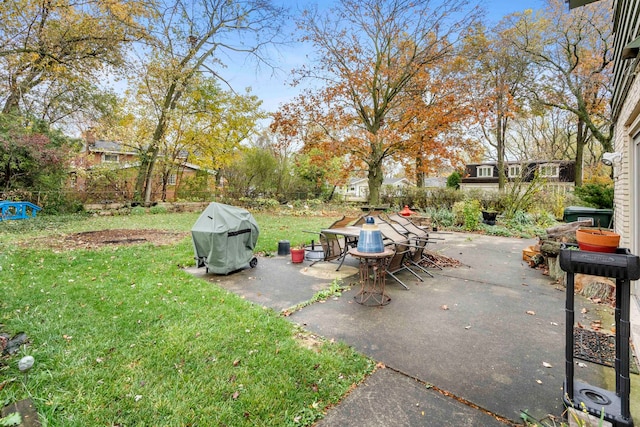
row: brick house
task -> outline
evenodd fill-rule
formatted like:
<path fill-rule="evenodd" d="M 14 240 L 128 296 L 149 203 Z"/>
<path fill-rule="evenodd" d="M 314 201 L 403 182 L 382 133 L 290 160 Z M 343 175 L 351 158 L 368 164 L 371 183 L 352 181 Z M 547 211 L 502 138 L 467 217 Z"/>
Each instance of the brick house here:
<path fill-rule="evenodd" d="M 71 171 L 69 179 L 69 187 L 85 202 L 102 202 L 107 201 L 120 202 L 133 200 L 134 188 L 139 166 L 138 152 L 117 142 L 96 139 L 90 134 L 86 134 L 83 148 L 71 162 Z M 186 153 L 162 168 L 157 164 L 152 186 L 152 201 L 176 201 L 179 195 L 178 190 L 182 185 L 198 176 L 206 175 L 202 180 L 206 181 L 205 188 L 201 188 L 204 194 L 213 190 L 213 173 L 204 170 L 196 165 L 186 162 Z"/>

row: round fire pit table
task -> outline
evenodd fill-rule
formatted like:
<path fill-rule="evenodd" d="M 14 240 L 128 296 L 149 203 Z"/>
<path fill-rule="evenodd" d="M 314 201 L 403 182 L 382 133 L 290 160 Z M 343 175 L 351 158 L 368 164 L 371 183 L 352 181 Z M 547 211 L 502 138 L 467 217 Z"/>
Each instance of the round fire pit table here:
<path fill-rule="evenodd" d="M 389 261 L 395 252 L 390 249 L 386 249 L 382 252 L 371 253 L 369 252 L 361 252 L 356 249 L 350 249 L 349 253 L 359 260 L 359 269 L 361 289 L 353 298 L 360 304 L 368 306 L 379 306 L 388 304 L 391 299 L 385 292 L 386 270 Z"/>

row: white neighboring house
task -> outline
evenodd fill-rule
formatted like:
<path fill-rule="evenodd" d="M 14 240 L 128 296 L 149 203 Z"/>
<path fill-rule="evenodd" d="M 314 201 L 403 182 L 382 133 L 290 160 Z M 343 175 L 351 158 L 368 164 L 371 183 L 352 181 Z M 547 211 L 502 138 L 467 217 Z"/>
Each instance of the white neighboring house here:
<path fill-rule="evenodd" d="M 343 196 L 346 201 L 350 201 L 367 202 L 369 194 L 368 178 L 351 178 L 348 184 L 339 188 L 337 192 Z M 388 190 L 390 187 L 397 188 L 408 187 L 406 186 L 416 187 L 413 183 L 406 178 L 384 178 L 382 186 L 382 191 Z"/>

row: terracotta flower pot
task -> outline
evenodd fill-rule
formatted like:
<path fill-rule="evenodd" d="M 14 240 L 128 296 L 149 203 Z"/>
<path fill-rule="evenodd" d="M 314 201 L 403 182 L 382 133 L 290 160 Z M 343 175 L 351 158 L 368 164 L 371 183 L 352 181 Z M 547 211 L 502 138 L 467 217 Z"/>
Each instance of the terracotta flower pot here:
<path fill-rule="evenodd" d="M 620 241 L 620 235 L 614 232 L 608 230 L 592 229 L 587 229 L 583 228 L 576 231 L 576 239 L 581 250 L 598 252 L 615 253 Z"/>
<path fill-rule="evenodd" d="M 292 263 L 301 263 L 304 261 L 305 253 L 305 249 L 303 248 L 294 248 L 290 250 L 291 254 L 291 259 Z"/>

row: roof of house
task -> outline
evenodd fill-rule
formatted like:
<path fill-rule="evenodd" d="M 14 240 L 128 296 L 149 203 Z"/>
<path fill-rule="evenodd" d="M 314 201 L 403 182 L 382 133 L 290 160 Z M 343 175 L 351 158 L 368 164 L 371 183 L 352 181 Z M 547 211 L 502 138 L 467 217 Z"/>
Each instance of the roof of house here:
<path fill-rule="evenodd" d="M 392 185 L 390 186 L 396 185 L 401 182 L 407 185 L 415 185 L 410 181 L 406 178 L 384 178 L 382 185 Z M 354 185 L 362 183 L 368 184 L 368 178 L 350 178 L 348 185 Z"/>
<path fill-rule="evenodd" d="M 121 143 L 113 141 L 100 140 L 96 140 L 91 143 L 87 145 L 88 151 L 97 152 L 122 153 L 122 154 L 126 153 L 135 154 L 135 150 L 127 150 Z"/>

